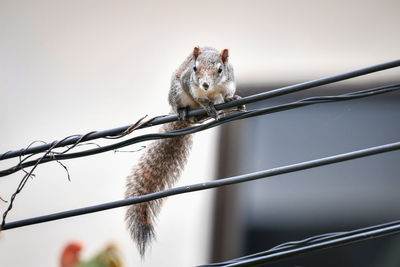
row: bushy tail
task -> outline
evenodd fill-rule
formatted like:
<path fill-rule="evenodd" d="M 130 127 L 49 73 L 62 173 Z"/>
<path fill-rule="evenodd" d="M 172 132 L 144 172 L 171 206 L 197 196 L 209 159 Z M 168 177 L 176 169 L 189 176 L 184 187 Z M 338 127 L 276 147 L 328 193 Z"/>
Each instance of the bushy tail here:
<path fill-rule="evenodd" d="M 128 176 L 125 197 L 128 198 L 163 190 L 172 186 L 179 177 L 184 166 L 192 143 L 192 135 L 183 135 L 154 141 L 149 145 L 130 175 Z M 142 258 L 150 241 L 155 238 L 154 227 L 154 221 L 159 212 L 162 199 L 131 205 L 126 212 L 126 220 L 128 229 L 132 238 L 136 243 Z M 176 130 L 190 126 L 189 122 L 183 121 L 178 121 L 164 124 L 161 130 L 163 132 Z"/>

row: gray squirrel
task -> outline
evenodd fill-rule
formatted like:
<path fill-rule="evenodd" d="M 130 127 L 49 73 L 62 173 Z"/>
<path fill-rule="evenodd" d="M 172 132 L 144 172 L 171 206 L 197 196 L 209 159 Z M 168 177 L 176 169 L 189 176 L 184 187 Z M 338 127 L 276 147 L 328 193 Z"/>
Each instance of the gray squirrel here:
<path fill-rule="evenodd" d="M 177 113 L 178 121 L 165 124 L 161 127 L 161 132 L 167 132 L 189 127 L 196 122 L 187 118 L 187 110 L 203 107 L 209 116 L 218 120 L 219 115 L 214 105 L 234 100 L 241 97 L 235 95 L 236 87 L 232 65 L 228 62 L 229 52 L 227 48 L 220 51 L 211 47 L 201 47 L 196 46 L 193 51 L 173 74 L 168 98 L 173 113 Z M 171 138 L 156 140 L 151 143 L 141 157 L 131 173 L 127 178 L 125 197 L 129 198 L 159 191 L 172 187 L 179 177 L 184 167 L 192 142 L 192 135 L 184 135 Z M 129 206 L 126 213 L 126 220 L 128 229 L 139 250 L 140 254 L 143 258 L 150 241 L 155 238 L 154 227 L 154 221 L 160 210 L 162 200 L 159 199 Z M 243 110 L 244 106 L 238 108 Z"/>

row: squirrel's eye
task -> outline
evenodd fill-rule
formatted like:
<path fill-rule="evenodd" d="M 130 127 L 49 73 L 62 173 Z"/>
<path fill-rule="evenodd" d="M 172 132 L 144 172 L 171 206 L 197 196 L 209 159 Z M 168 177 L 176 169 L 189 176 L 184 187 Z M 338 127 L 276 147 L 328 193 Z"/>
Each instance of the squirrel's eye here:
<path fill-rule="evenodd" d="M 194 72 L 195 71 L 197 71 L 197 68 L 195 64 L 193 67 Z"/>
<path fill-rule="evenodd" d="M 223 70 L 222 66 L 219 66 L 218 71 L 218 73 L 221 73 Z"/>

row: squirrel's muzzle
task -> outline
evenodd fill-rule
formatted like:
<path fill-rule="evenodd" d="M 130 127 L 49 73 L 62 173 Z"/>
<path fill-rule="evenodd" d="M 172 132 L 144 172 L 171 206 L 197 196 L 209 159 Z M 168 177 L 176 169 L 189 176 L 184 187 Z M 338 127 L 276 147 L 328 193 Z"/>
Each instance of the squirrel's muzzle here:
<path fill-rule="evenodd" d="M 209 88 L 209 83 L 205 82 L 203 82 L 201 86 L 203 88 L 201 89 L 208 90 Z"/>

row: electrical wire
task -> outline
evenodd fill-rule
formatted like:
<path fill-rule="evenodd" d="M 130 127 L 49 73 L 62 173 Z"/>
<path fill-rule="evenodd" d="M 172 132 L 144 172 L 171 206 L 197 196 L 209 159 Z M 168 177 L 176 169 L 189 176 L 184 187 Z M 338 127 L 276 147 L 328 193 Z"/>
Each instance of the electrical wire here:
<path fill-rule="evenodd" d="M 379 94 L 392 92 L 400 89 L 400 84 L 395 84 L 348 93 L 335 96 L 321 96 L 311 97 L 288 103 L 270 107 L 247 111 L 233 114 L 229 114 L 219 120 L 213 120 L 203 124 L 166 133 L 155 133 L 138 136 L 119 142 L 109 145 L 94 148 L 78 152 L 70 153 L 61 153 L 53 154 L 30 161 L 21 162 L 14 166 L 0 171 L 0 176 L 6 176 L 28 167 L 48 162 L 70 159 L 92 155 L 118 149 L 130 145 L 145 141 L 167 138 L 198 132 L 207 129 L 215 127 L 228 122 L 277 112 L 283 111 L 308 105 L 347 100 L 370 96 Z M 79 141 L 84 140 L 84 137 L 80 137 Z M 70 147 L 66 152 L 72 149 Z M 56 143 L 52 146 L 55 147 Z"/>
<path fill-rule="evenodd" d="M 175 195 L 214 188 L 229 185 L 256 180 L 259 179 L 278 175 L 307 169 L 345 161 L 400 149 L 400 142 L 392 143 L 368 148 L 341 154 L 285 166 L 236 176 L 203 183 L 196 184 L 179 187 L 135 197 L 76 209 L 20 220 L 3 224 L 2 231 L 24 226 L 36 224 L 90 213 L 97 212 L 144 202 Z"/>
<path fill-rule="evenodd" d="M 367 67 L 335 75 L 317 79 L 261 93 L 246 97 L 226 103 L 220 104 L 215 106 L 216 110 L 228 109 L 236 106 L 243 105 L 262 100 L 299 91 L 353 78 L 393 68 L 400 66 L 400 59 Z M 34 153 L 39 153 L 47 150 L 56 144 L 56 147 L 61 147 L 69 145 L 76 144 L 78 140 L 85 141 L 108 137 L 117 136 L 129 129 L 132 125 L 124 126 L 101 131 L 97 131 L 84 135 L 72 136 L 61 141 L 54 141 L 48 144 L 44 144 L 7 152 L 0 154 L 0 160 L 27 155 Z M 175 114 L 173 115 L 159 116 L 140 125 L 140 128 L 148 127 L 178 120 Z M 188 117 L 196 116 L 195 117 L 206 115 L 205 109 L 196 109 L 188 112 Z"/>
<path fill-rule="evenodd" d="M 301 240 L 284 243 L 265 251 L 230 260 L 222 262 L 203 265 L 198 267 L 209 267 L 224 266 L 228 267 L 239 266 L 255 266 L 261 264 L 270 263 L 281 259 L 322 249 L 352 244 L 353 243 L 367 240 L 385 235 L 400 233 L 400 220 L 391 222 L 345 232 L 332 233 L 328 233 L 311 237 Z"/>

